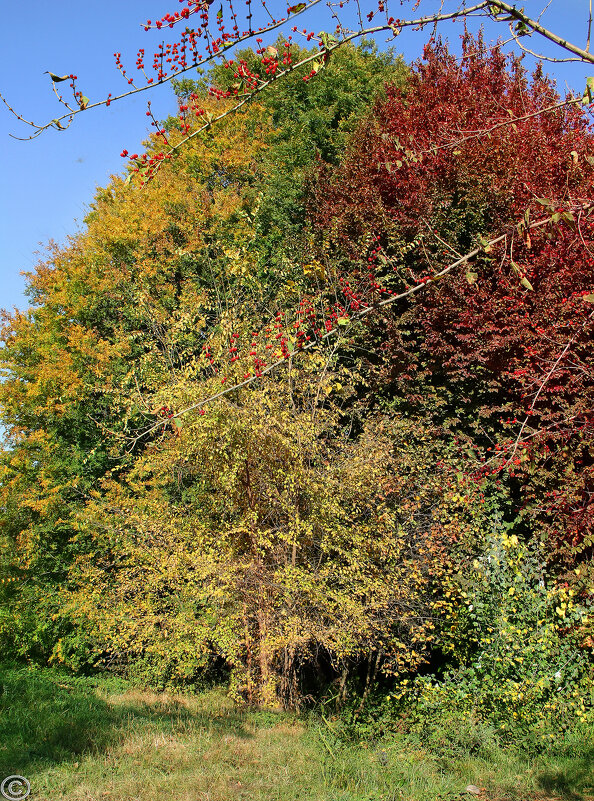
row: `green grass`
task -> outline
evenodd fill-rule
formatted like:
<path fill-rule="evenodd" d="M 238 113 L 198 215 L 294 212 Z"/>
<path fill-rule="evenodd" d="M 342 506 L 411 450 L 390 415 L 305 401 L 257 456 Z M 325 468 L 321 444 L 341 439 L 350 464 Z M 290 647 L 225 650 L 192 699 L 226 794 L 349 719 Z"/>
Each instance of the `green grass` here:
<path fill-rule="evenodd" d="M 357 742 L 345 736 L 341 722 L 281 713 L 251 711 L 233 704 L 221 689 L 188 696 L 139 690 L 114 679 L 76 678 L 56 670 L 7 667 L 0 669 L 0 778 L 15 773 L 28 777 L 32 787 L 31 799 L 75 801 L 228 801 L 233 798 L 260 801 L 296 801 L 301 798 L 323 801 L 449 801 L 473 797 L 463 792 L 469 783 L 484 788 L 481 798 L 500 801 L 527 801 L 531 799 L 562 799 L 584 801 L 594 780 L 594 739 L 582 739 L 532 761 L 499 749 L 479 749 L 479 754 L 448 753 L 447 748 L 436 751 L 395 734 L 379 742 Z"/>

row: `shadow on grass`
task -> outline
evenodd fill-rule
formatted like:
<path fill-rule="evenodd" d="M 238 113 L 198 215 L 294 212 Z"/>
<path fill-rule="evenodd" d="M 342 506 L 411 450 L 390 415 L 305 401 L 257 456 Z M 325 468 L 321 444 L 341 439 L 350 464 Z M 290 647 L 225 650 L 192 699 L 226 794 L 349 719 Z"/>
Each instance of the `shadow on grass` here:
<path fill-rule="evenodd" d="M 239 711 L 226 709 L 213 712 L 188 708 L 174 701 L 160 702 L 161 696 L 148 694 L 149 701 L 144 701 L 141 693 L 132 693 L 132 700 L 127 700 L 125 688 L 120 685 L 118 703 L 108 703 L 97 694 L 98 688 L 108 693 L 116 692 L 113 685 L 98 679 L 74 677 L 56 670 L 0 666 L 0 777 L 15 774 L 25 775 L 34 766 L 56 764 L 86 753 L 99 753 L 120 742 L 131 731 L 174 731 L 180 726 L 209 730 L 241 737 L 250 737 L 252 733 L 245 727 L 246 717 Z"/>
<path fill-rule="evenodd" d="M 537 784 L 541 790 L 552 797 L 567 799 L 567 801 L 580 801 L 594 797 L 594 744 L 588 744 L 576 743 L 575 749 L 568 749 L 566 753 L 555 759 L 551 759 L 552 764 L 537 775 Z"/>

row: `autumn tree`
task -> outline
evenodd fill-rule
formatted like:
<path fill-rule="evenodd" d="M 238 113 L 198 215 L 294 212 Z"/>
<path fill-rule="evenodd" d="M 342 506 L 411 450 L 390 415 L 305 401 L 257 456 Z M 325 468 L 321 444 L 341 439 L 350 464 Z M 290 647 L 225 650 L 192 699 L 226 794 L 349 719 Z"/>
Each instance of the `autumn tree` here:
<path fill-rule="evenodd" d="M 231 55 L 230 47 L 257 37 L 217 13 L 213 38 L 211 4 L 190 3 L 155 27 L 180 27 L 192 16 L 203 22 L 157 56 L 158 83 L 176 77 L 177 114 L 156 126 L 144 153 L 127 153 L 127 174 L 99 190 L 83 231 L 30 275 L 31 310 L 5 316 L 1 400 L 9 445 L 2 454 L 2 566 L 8 611 L 0 620 L 0 637 L 21 655 L 59 661 L 76 669 L 123 668 L 155 684 L 178 683 L 226 671 L 235 694 L 255 703 L 297 705 L 332 681 L 343 699 L 351 681 L 365 700 L 376 678 L 413 673 L 433 658 L 463 660 L 464 577 L 507 524 L 526 542 L 545 540 L 551 583 L 582 573 L 570 590 L 589 602 L 582 576 L 591 569 L 591 369 L 586 348 L 591 330 L 591 134 L 578 97 L 561 100 L 539 69 L 529 81 L 519 62 L 467 35 L 461 61 L 434 39 L 412 72 L 370 47 L 355 49 L 347 44 L 366 30 L 362 14 L 354 30 L 304 35 L 313 51 L 282 39 Z M 522 13 L 499 2 L 482 3 L 473 12 L 497 23 L 505 10 L 516 38 L 530 30 L 551 39 Z M 419 24 L 390 17 L 387 2 L 367 12 L 372 34 Z M 59 126 L 92 107 L 71 78 L 75 104 Z M 221 60 L 204 82 L 181 78 L 185 72 Z M 457 8 L 421 19 L 421 24 L 466 13 Z M 575 647 L 586 648 L 589 632 L 576 624 Z M 313 5 L 298 4 L 289 10 L 295 18 Z"/>
<path fill-rule="evenodd" d="M 427 291 L 416 294 L 409 304 L 386 307 L 380 328 L 370 321 L 382 359 L 375 367 L 379 389 L 409 408 L 420 409 L 457 440 L 468 455 L 468 471 L 504 479 L 517 494 L 517 513 L 548 540 L 552 558 L 590 562 L 592 539 L 592 373 L 588 350 L 594 315 L 591 202 L 594 168 L 591 131 L 586 116 L 576 104 L 562 102 L 539 68 L 530 81 L 519 63 L 467 36 L 462 61 L 455 59 L 440 42 L 428 48 L 405 90 L 390 90 L 360 128 L 339 170 L 322 170 L 313 214 L 319 241 L 330 239 L 345 281 L 379 302 L 396 289 L 427 281 Z M 475 257 L 442 280 L 432 281 L 448 264 L 479 246 Z"/>
<path fill-rule="evenodd" d="M 178 418 L 175 412 L 241 377 L 245 360 L 263 366 L 268 349 L 288 354 L 296 345 L 291 317 L 302 309 L 307 287 L 317 293 L 319 277 L 288 256 L 298 251 L 296 240 L 274 252 L 285 273 L 274 278 L 269 259 L 279 231 L 263 237 L 272 210 L 298 233 L 298 220 L 291 217 L 271 177 L 280 164 L 293 175 L 290 209 L 304 203 L 305 169 L 299 186 L 283 125 L 294 126 L 305 138 L 325 124 L 333 133 L 333 160 L 337 159 L 344 133 L 362 108 L 337 103 L 330 115 L 329 98 L 339 97 L 350 59 L 360 85 L 367 74 L 371 91 L 381 73 L 397 78 L 403 69 L 371 51 L 343 50 L 299 115 L 286 113 L 287 96 L 276 94 L 279 109 L 252 106 L 247 116 L 229 118 L 226 137 L 201 136 L 184 151 L 184 156 L 141 190 L 131 181 L 116 179 L 98 194 L 82 234 L 40 266 L 30 279 L 31 311 L 6 317 L 4 331 L 6 380 L 2 386 L 5 424 L 9 427 L 10 447 L 4 454 L 2 485 L 10 575 L 21 580 L 4 633 L 18 641 L 18 651 L 61 660 L 77 668 L 112 662 L 125 666 L 149 648 L 152 677 L 162 680 L 170 669 L 178 679 L 190 668 L 181 655 L 170 654 L 168 666 L 158 660 L 159 639 L 116 647 L 105 633 L 109 617 L 100 625 L 84 595 L 91 577 L 106 599 L 121 591 L 130 597 L 130 575 L 114 581 L 114 566 L 122 561 L 121 535 L 109 547 L 102 539 L 121 530 L 112 515 L 129 517 L 129 502 L 115 500 L 130 485 L 140 488 L 138 476 L 155 471 L 164 520 L 176 517 L 179 485 L 169 485 L 173 464 L 188 464 L 182 484 L 200 500 L 189 522 L 212 518 L 207 534 L 219 544 L 210 564 L 218 570 L 235 551 L 245 567 L 235 563 L 229 579 L 230 625 L 244 591 L 233 577 L 238 570 L 261 576 L 260 594 L 279 566 L 279 545 L 306 548 L 295 539 L 303 496 L 320 503 L 328 495 L 328 509 L 312 514 L 318 528 L 305 563 L 332 550 L 319 520 L 325 515 L 346 533 L 348 516 L 354 522 L 360 512 L 337 508 L 339 478 L 320 479 L 323 444 L 354 412 L 336 406 L 332 426 L 323 422 L 330 394 L 357 395 L 333 386 L 333 349 L 312 354 L 314 366 L 325 365 L 319 378 L 311 368 L 305 378 L 310 406 L 285 420 L 279 411 L 287 401 L 278 390 L 276 402 L 256 397 L 237 421 L 224 406 L 213 418 L 231 419 L 235 436 L 210 467 L 223 484 L 199 489 L 212 440 L 224 442 L 226 423 L 203 425 L 202 445 L 193 442 L 195 426 L 206 421 L 198 412 Z M 277 651 L 258 632 L 257 605 L 243 601 L 249 610 L 248 633 L 222 647 L 223 628 L 210 633 L 222 651 L 209 646 L 202 668 L 225 656 L 247 697 L 284 696 L 290 701 L 296 692 L 289 680 L 297 654 L 279 671 Z M 374 613 L 364 597 L 364 580 L 357 626 L 350 645 L 335 643 L 318 620 L 316 634 L 303 635 L 303 652 L 324 647 L 327 659 L 369 660 L 371 645 L 364 638 L 366 615 L 375 615 L 389 638 L 398 604 L 386 597 Z M 293 482 L 297 496 L 275 524 L 270 503 L 258 512 L 268 494 L 281 497 L 285 481 Z M 138 516 L 140 532 L 157 525 L 147 477 Z M 249 430 L 248 416 L 264 417 L 265 402 L 270 408 L 272 434 L 260 443 Z M 226 485 L 233 488 L 229 504 L 208 513 L 207 498 L 224 493 Z M 272 524 L 278 540 L 273 556 L 262 563 L 261 552 Z M 233 461 L 253 449 L 248 480 Z M 209 98 L 192 86 L 190 102 L 209 106 Z M 239 516 L 240 539 L 226 530 L 232 517 Z M 253 354 L 240 353 L 245 337 L 256 338 Z M 272 598 L 268 607 L 279 637 L 277 604 Z M 280 454 L 274 471 L 268 463 L 267 447 Z M 196 653 L 197 641 L 183 640 L 184 654 Z M 271 302 L 279 308 L 274 325 L 267 325 Z M 307 145 L 297 137 L 291 142 L 298 152 Z M 261 654 L 263 647 L 271 647 L 270 665 Z M 184 135 L 170 123 L 170 138 Z M 286 647 L 299 653 L 298 644 L 289 638 Z M 244 541 L 252 525 L 254 544 Z M 370 495 L 364 515 L 373 515 Z M 315 623 L 303 611 L 305 627 Z M 245 660 L 253 652 L 253 668 Z M 331 570 L 347 569 L 339 562 Z"/>

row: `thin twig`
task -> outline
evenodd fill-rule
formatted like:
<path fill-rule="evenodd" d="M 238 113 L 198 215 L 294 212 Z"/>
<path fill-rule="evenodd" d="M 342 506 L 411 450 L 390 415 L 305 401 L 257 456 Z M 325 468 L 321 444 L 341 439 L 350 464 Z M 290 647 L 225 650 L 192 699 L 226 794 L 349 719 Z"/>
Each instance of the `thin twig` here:
<path fill-rule="evenodd" d="M 556 34 L 543 26 L 538 22 L 527 16 L 524 12 L 509 4 L 503 0 L 491 0 L 490 3 L 491 8 L 495 7 L 511 16 L 519 22 L 524 23 L 527 27 L 531 28 L 545 38 L 566 50 L 580 57 L 580 60 L 594 64 L 594 55 L 566 40 Z M 493 19 L 499 21 L 496 15 L 492 13 Z"/>
<path fill-rule="evenodd" d="M 513 446 L 512 451 L 503 466 L 504 467 L 511 463 L 517 451 L 523 432 L 534 409 L 540 395 L 560 363 L 565 356 L 569 349 L 583 329 L 588 321 L 594 316 L 594 309 L 588 316 L 581 327 L 567 343 L 553 364 L 545 377 L 541 383 L 535 395 L 528 411 L 523 421 Z"/>

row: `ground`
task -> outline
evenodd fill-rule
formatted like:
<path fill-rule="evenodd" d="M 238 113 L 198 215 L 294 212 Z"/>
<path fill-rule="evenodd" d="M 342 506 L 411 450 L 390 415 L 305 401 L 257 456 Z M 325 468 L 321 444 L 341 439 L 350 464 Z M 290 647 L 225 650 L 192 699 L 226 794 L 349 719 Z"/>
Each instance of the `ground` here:
<path fill-rule="evenodd" d="M 136 689 L 122 680 L 74 677 L 56 670 L 14 667 L 0 669 L 0 779 L 11 774 L 25 775 L 32 785 L 31 798 L 37 801 L 166 801 L 230 801 L 237 798 L 264 801 L 459 801 L 476 797 L 489 801 L 591 801 L 594 797 L 594 757 L 588 750 L 576 758 L 539 757 L 532 759 L 508 753 L 445 756 L 432 753 L 419 742 L 392 732 L 381 741 L 346 739 L 338 733 L 339 722 L 315 715 L 299 716 L 290 713 L 250 710 L 233 703 L 221 687 L 194 694 L 160 693 Z M 465 792 L 469 783 L 481 789 L 480 797 Z"/>

